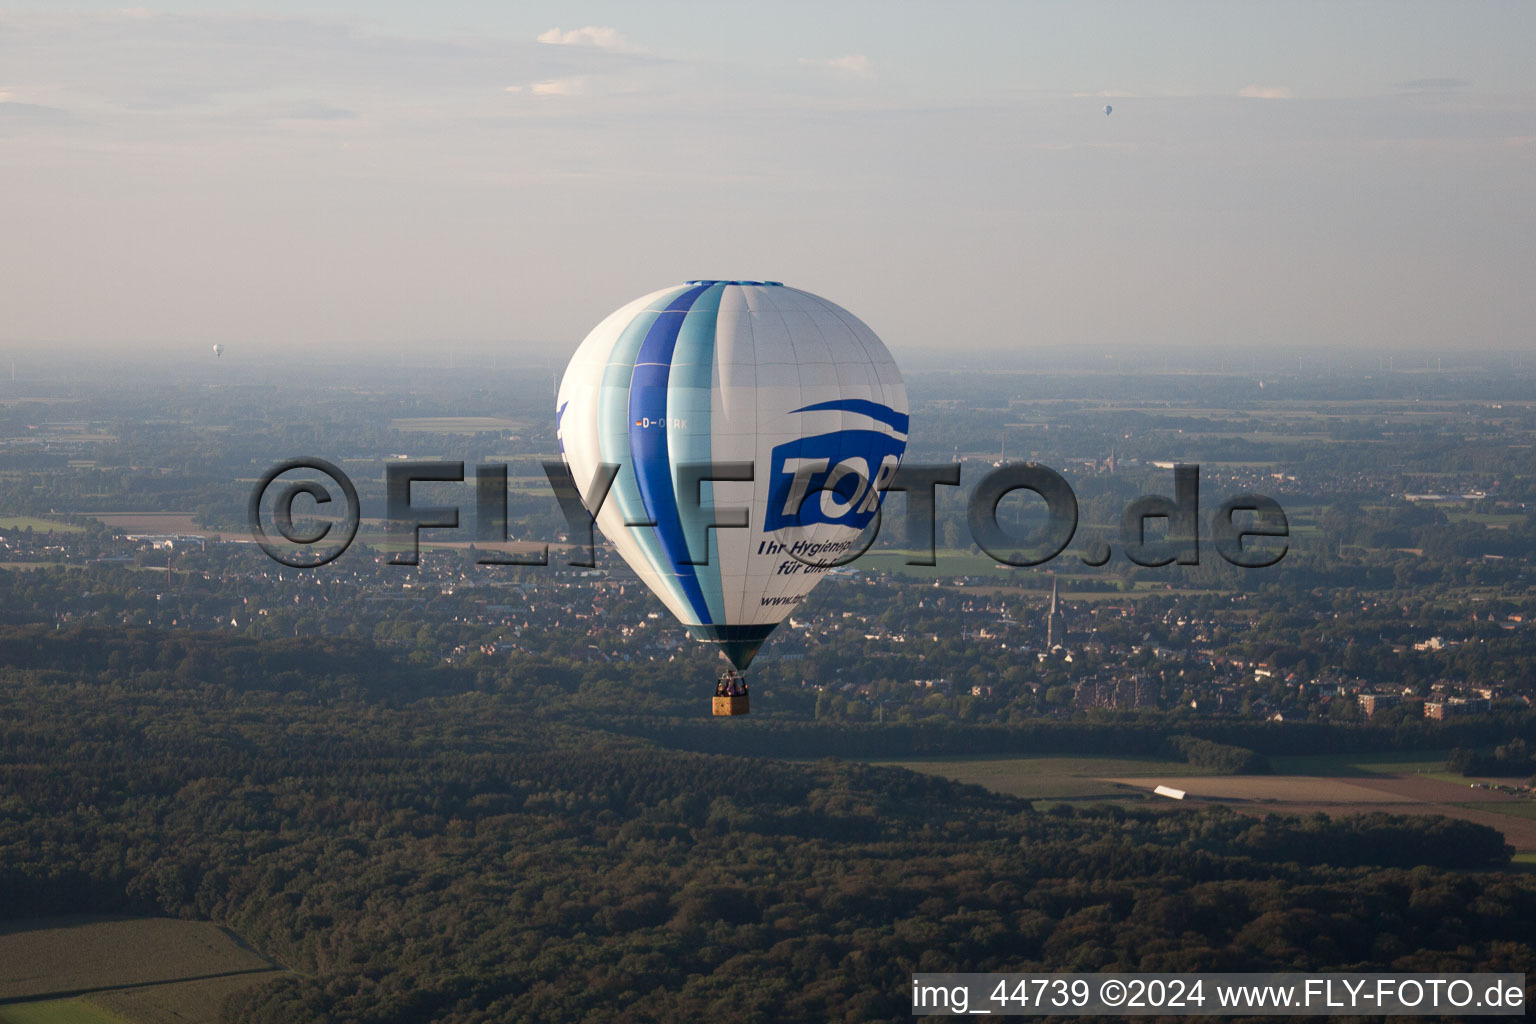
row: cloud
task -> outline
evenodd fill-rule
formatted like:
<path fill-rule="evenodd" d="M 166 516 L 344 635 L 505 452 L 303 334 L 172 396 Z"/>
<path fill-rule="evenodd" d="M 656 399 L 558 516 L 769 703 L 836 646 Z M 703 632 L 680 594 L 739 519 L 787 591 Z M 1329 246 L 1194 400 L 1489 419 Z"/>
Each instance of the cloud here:
<path fill-rule="evenodd" d="M 548 80 L 534 83 L 529 86 L 529 91 L 535 96 L 558 96 L 567 97 L 580 95 L 585 92 L 588 80 L 585 76 L 574 76 L 564 78 Z"/>
<path fill-rule="evenodd" d="M 56 107 L 15 101 L 11 99 L 0 98 L 0 122 L 51 124 L 64 124 L 72 122 L 74 118 L 66 111 Z"/>
<path fill-rule="evenodd" d="M 643 52 L 642 48 L 622 36 L 615 28 L 608 26 L 588 26 L 577 29 L 563 30 L 557 27 L 549 29 L 537 36 L 537 41 L 548 45 L 581 46 L 631 53 Z"/>
<path fill-rule="evenodd" d="M 1416 91 L 1430 91 L 1441 92 L 1471 87 L 1472 82 L 1460 78 L 1432 77 L 1396 83 L 1394 87 L 1401 90 Z"/>
<path fill-rule="evenodd" d="M 1249 85 L 1239 90 L 1238 96 L 1248 98 L 1271 99 L 1289 99 L 1294 97 L 1294 93 L 1289 87 Z"/>
<path fill-rule="evenodd" d="M 1131 151 L 1139 148 L 1134 144 L 1129 143 L 1107 142 L 1081 143 L 1059 142 L 1035 143 L 1032 148 L 1049 152 L 1063 152 L 1083 150 L 1116 150 Z"/>
<path fill-rule="evenodd" d="M 286 120 L 342 121 L 357 120 L 359 116 L 354 110 L 319 102 L 307 102 L 293 105 L 275 114 L 278 118 Z"/>
<path fill-rule="evenodd" d="M 850 54 L 834 58 L 824 59 L 800 58 L 800 63 L 813 65 L 828 69 L 846 77 L 870 79 L 874 77 L 873 62 L 864 54 Z"/>

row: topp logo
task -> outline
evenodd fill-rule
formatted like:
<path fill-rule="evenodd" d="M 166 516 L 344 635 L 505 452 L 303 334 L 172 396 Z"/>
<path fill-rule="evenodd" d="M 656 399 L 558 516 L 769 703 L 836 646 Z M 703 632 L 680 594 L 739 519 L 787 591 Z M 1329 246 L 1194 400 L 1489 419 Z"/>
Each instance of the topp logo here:
<path fill-rule="evenodd" d="M 823 523 L 864 529 L 877 513 L 882 493 L 894 478 L 906 446 L 907 417 L 884 405 L 864 400 L 843 400 L 816 404 L 792 411 L 796 413 L 832 410 L 851 412 L 885 423 L 899 431 L 901 436 L 870 429 L 851 429 L 801 438 L 772 448 L 769 470 L 771 482 L 763 531 L 768 532 Z"/>

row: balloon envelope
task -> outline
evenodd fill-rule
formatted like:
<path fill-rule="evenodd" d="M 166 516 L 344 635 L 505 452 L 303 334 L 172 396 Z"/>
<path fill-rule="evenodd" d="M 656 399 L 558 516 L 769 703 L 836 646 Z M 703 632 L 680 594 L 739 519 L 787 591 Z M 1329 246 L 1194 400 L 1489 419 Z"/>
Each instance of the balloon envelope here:
<path fill-rule="evenodd" d="M 216 357 L 217 358 L 222 356 L 223 346 L 220 344 L 214 344 L 213 347 L 213 351 Z"/>
<path fill-rule="evenodd" d="M 561 453 L 590 511 L 590 486 L 601 463 L 619 465 L 618 476 L 596 514 L 596 523 L 626 561 L 696 638 L 716 643 L 737 668 L 745 668 L 774 627 L 801 604 L 832 563 L 856 551 L 859 536 L 877 514 L 884 492 L 905 450 L 908 422 L 905 386 L 894 361 L 875 333 L 849 311 L 810 293 L 771 282 L 695 281 L 645 295 L 610 315 L 587 336 L 567 368 L 556 398 Z M 750 462 L 752 480 L 700 480 L 701 466 Z M 732 510 L 746 510 L 746 527 L 709 527 L 730 518 Z"/>
<path fill-rule="evenodd" d="M 1107 116 L 1111 114 L 1113 107 L 1107 104 L 1104 108 L 1104 114 Z"/>

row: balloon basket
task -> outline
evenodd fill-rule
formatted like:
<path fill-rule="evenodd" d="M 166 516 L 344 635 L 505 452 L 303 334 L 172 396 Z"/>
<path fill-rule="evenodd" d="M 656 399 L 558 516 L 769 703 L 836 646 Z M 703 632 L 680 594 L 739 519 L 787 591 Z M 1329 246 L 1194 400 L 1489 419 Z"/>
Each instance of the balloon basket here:
<path fill-rule="evenodd" d="M 712 714 L 719 717 L 749 714 L 749 697 L 745 684 L 734 669 L 728 669 L 720 675 L 715 696 L 712 702 Z"/>
<path fill-rule="evenodd" d="M 713 716 L 727 716 L 744 715 L 749 713 L 749 697 L 744 695 L 737 696 L 717 697 L 713 698 Z"/>

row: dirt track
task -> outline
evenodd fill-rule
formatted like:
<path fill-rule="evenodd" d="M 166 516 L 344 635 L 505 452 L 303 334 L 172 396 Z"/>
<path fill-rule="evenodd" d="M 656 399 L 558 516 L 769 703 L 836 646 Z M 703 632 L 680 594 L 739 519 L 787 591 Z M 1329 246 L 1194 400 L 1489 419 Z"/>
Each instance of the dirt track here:
<path fill-rule="evenodd" d="M 1406 804 L 1416 802 L 1414 797 L 1373 788 L 1356 779 L 1303 776 L 1189 776 L 1185 777 L 1129 777 L 1104 780 L 1149 791 L 1159 784 L 1183 790 L 1191 797 L 1225 801 L 1266 801 L 1335 803 L 1344 802 L 1363 803 Z"/>

